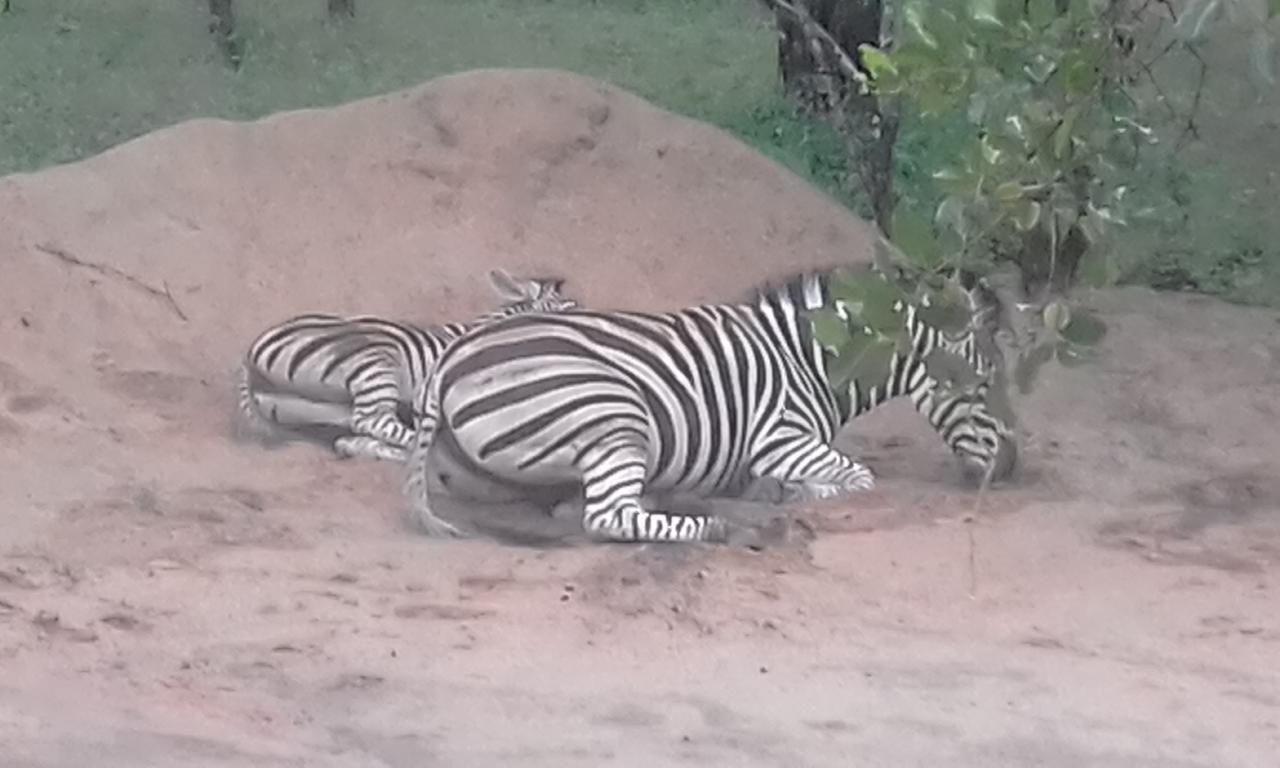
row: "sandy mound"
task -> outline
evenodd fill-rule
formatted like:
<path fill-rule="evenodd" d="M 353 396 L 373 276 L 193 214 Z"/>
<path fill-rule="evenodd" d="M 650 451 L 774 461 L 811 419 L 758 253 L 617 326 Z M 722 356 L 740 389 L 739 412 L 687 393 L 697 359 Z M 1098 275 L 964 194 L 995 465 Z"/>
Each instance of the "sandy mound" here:
<path fill-rule="evenodd" d="M 666 307 L 728 297 L 781 271 L 869 257 L 869 229 L 788 173 L 721 133 L 596 82 L 562 73 L 491 71 L 464 74 L 336 109 L 287 113 L 248 125 L 199 120 L 150 135 L 84 162 L 0 181 L 0 511 L 0 736 L 9 764 L 26 766 L 253 765 L 911 765 L 1264 765 L 1280 745 L 1280 607 L 1271 581 L 1280 562 L 1280 435 L 1276 433 L 1280 354 L 1275 314 L 1127 290 L 1096 297 L 1114 331 L 1099 365 L 1060 375 L 1021 408 L 1031 435 L 1023 484 L 994 495 L 972 534 L 956 520 L 972 506 L 943 447 L 905 407 L 877 413 L 846 441 L 886 479 L 879 492 L 804 512 L 818 539 L 759 553 L 689 548 L 603 548 L 542 552 L 414 538 L 401 529 L 394 467 L 336 462 L 311 445 L 266 451 L 227 440 L 231 368 L 257 330 L 298 310 L 371 311 L 427 321 L 465 316 L 491 305 L 483 270 L 565 274 L 577 296 L 592 306 Z"/>

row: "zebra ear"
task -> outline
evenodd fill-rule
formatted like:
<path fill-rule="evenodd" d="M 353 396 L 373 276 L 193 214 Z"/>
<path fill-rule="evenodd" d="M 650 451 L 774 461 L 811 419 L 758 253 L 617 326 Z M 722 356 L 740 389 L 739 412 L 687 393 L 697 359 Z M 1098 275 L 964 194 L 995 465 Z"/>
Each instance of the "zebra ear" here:
<path fill-rule="evenodd" d="M 538 287 L 535 281 L 517 278 L 501 268 L 495 268 L 490 270 L 488 274 L 492 287 L 501 298 L 511 302 L 527 300 L 536 297 L 538 291 Z"/>

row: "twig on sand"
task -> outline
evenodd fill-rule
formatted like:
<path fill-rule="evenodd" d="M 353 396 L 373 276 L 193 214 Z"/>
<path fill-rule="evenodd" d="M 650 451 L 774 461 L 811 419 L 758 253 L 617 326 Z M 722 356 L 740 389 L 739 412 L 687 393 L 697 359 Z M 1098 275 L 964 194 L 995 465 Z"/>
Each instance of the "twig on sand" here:
<path fill-rule="evenodd" d="M 164 293 L 170 305 L 179 318 L 185 322 L 189 320 L 188 318 L 176 301 L 173 296 L 168 285 L 167 281 L 163 281 L 162 284 Z"/>
<path fill-rule="evenodd" d="M 37 251 L 50 255 L 68 265 L 85 268 L 104 276 L 121 280 L 157 298 L 164 300 L 181 320 L 185 322 L 189 320 L 172 295 L 167 283 L 162 283 L 163 288 L 157 288 L 117 268 L 83 260 L 54 245 L 41 243 L 34 246 Z"/>
<path fill-rule="evenodd" d="M 974 526 L 983 509 L 987 491 L 993 477 L 995 466 L 994 461 L 984 474 L 983 478 L 978 490 L 978 496 L 972 512 L 962 518 L 966 528 L 968 544 L 969 599 L 976 600 L 977 595 L 976 542 L 974 531 Z"/>

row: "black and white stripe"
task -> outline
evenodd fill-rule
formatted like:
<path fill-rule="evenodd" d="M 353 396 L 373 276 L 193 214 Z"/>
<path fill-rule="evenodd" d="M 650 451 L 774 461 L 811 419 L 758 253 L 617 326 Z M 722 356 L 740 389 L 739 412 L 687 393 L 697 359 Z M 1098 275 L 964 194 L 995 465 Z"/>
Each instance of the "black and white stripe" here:
<path fill-rule="evenodd" d="M 503 301 L 500 308 L 468 322 L 423 327 L 373 316 L 344 317 L 326 314 L 304 314 L 267 329 L 251 345 L 240 368 L 239 406 L 241 430 L 265 438 L 293 435 L 330 439 L 336 454 L 403 461 L 411 446 L 413 431 L 407 420 L 413 393 L 430 376 L 437 359 L 451 342 L 476 326 L 515 314 L 568 309 L 578 305 L 561 294 L 561 278 L 516 278 L 501 270 L 491 270 L 488 278 Z"/>
<path fill-rule="evenodd" d="M 944 397 L 925 369 L 924 356 L 939 345 L 961 354 L 981 372 L 992 368 L 971 337 L 950 341 L 907 306 L 906 319 L 913 343 L 910 353 L 895 356 L 885 382 L 864 392 L 855 383 L 836 391 L 828 377 L 829 356 L 814 339 L 806 314 L 828 303 L 830 273 L 803 275 L 779 287 L 762 289 L 753 302 L 692 308 L 666 313 L 583 311 L 511 317 L 470 332 L 443 353 L 434 378 L 414 398 L 420 421 L 404 490 L 421 529 L 432 535 L 462 535 L 458 528 L 433 514 L 428 497 L 429 457 L 436 442 L 448 445 L 455 461 L 487 479 L 530 489 L 530 497 L 548 488 L 581 488 L 584 494 L 583 525 L 589 535 L 608 539 L 662 541 L 722 540 L 726 533 L 724 521 L 705 515 L 679 515 L 646 510 L 639 499 L 647 492 L 726 496 L 761 477 L 780 481 L 791 498 L 821 498 L 872 487 L 872 472 L 829 446 L 842 424 L 892 397 L 908 394 L 957 454 L 992 469 L 1002 456 L 1012 457 L 1012 430 L 986 408 L 986 390 L 979 386 L 977 396 Z"/>

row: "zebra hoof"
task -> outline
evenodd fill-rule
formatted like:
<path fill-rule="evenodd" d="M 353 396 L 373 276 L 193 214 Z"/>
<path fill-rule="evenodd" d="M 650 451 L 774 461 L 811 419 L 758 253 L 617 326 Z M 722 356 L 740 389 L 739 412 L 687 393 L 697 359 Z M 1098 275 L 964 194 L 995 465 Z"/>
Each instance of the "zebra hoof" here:
<path fill-rule="evenodd" d="M 452 524 L 441 519 L 431 512 L 418 510 L 414 516 L 419 532 L 430 538 L 464 538 L 465 534 L 458 528 Z"/>
<path fill-rule="evenodd" d="M 727 521 L 717 517 L 707 517 L 705 527 L 703 533 L 702 540 L 708 543 L 719 544 L 723 544 L 730 543 L 732 536 L 732 531 Z"/>

